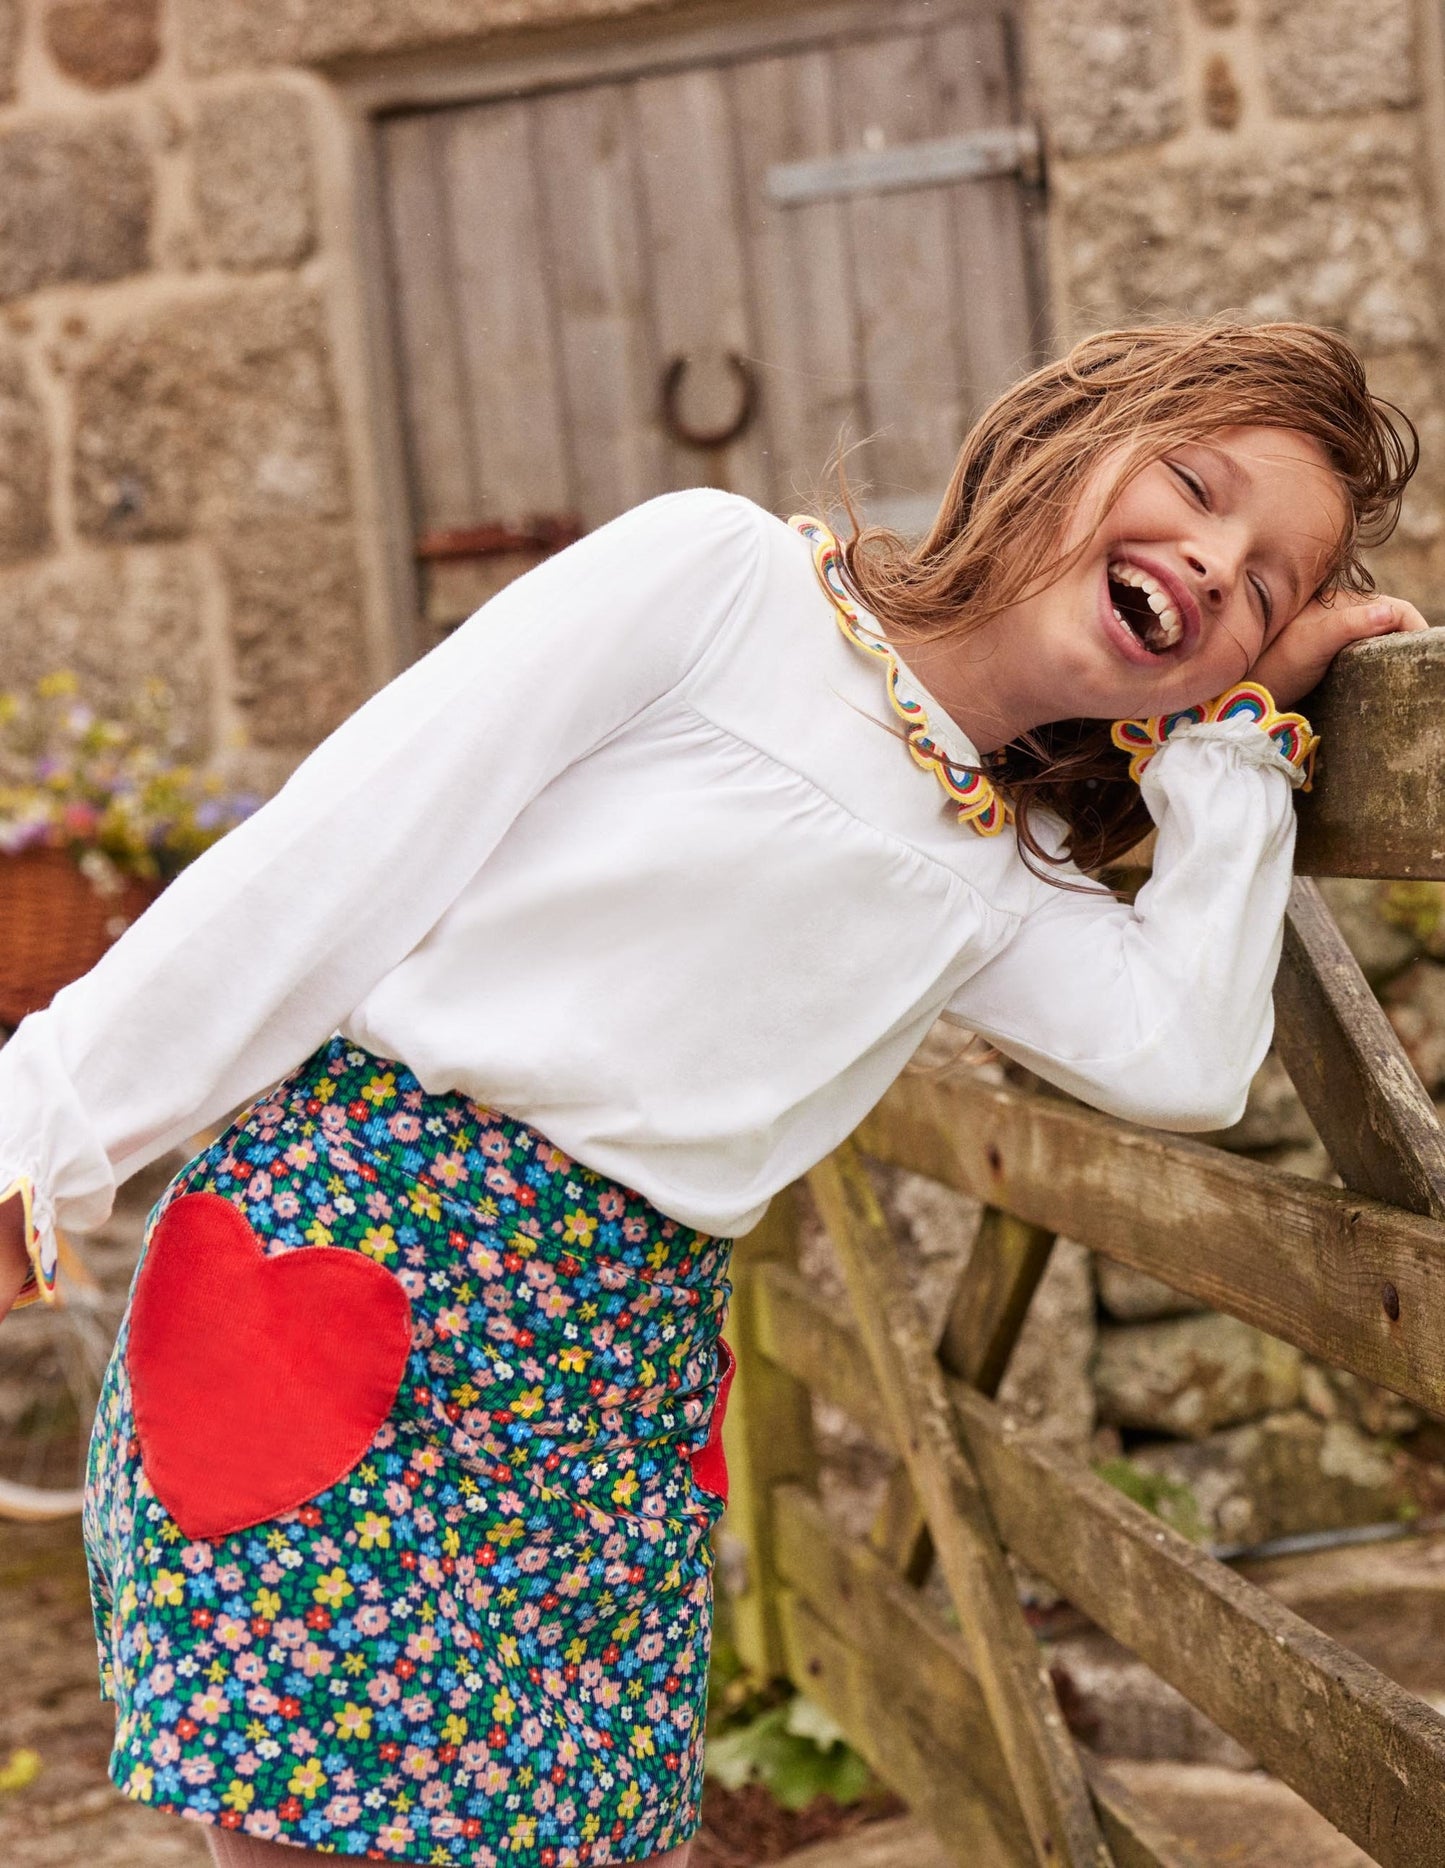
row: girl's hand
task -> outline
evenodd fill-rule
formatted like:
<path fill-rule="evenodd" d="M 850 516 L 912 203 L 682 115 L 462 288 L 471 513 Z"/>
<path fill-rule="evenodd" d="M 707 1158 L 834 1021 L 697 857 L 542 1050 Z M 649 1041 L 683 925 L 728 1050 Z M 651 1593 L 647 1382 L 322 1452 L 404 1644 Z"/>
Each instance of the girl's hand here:
<path fill-rule="evenodd" d="M 21 1196 L 16 1193 L 0 1207 L 0 1320 L 6 1315 L 28 1280 L 30 1268 L 24 1233 L 24 1211 Z"/>
<path fill-rule="evenodd" d="M 1421 631 L 1429 626 L 1418 610 L 1402 599 L 1379 595 L 1364 601 L 1346 602 L 1342 597 L 1327 605 L 1315 599 L 1297 614 L 1261 654 L 1249 671 L 1249 677 L 1267 688 L 1281 710 L 1291 708 L 1318 684 L 1339 652 L 1351 644 L 1374 636 Z"/>

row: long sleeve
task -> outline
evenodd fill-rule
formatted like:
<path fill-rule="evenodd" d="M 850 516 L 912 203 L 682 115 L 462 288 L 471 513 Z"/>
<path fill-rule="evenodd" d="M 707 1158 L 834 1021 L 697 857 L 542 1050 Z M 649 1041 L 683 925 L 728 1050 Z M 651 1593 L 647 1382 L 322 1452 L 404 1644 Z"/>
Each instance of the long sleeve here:
<path fill-rule="evenodd" d="M 428 932 L 484 863 L 518 815 L 563 768 L 580 761 L 682 681 L 741 601 L 760 557 L 758 514 L 747 502 L 707 490 L 663 496 L 603 528 L 512 584 L 444 643 L 371 699 L 301 765 L 277 797 L 179 877 L 90 973 L 21 1025 L 0 1054 L 0 1187 L 27 1186 L 33 1204 L 32 1255 L 47 1295 L 54 1275 L 56 1224 L 85 1230 L 106 1218 L 119 1182 L 197 1128 L 257 1093 L 314 1049 Z"/>
<path fill-rule="evenodd" d="M 1200 1131 L 1225 1126 L 1240 1116 L 1249 1082 L 1263 1057 L 1272 1034 L 1272 993 L 1291 878 L 1294 832 L 1290 774 L 1263 731 L 1245 720 L 1190 727 L 1159 750 L 1141 777 L 1143 796 L 1159 830 L 1153 874 L 1131 907 L 1096 887 L 1080 892 L 1044 885 L 1014 938 L 955 995 L 946 1014 L 973 1029 L 1046 1080 L 1105 1111 L 1158 1127 Z"/>

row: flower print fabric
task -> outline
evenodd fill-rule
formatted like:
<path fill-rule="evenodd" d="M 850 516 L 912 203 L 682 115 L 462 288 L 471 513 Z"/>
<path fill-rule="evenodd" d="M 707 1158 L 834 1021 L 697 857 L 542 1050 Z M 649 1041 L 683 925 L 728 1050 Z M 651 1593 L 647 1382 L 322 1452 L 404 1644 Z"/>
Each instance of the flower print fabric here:
<path fill-rule="evenodd" d="M 721 1502 L 697 1483 L 689 1457 L 706 1443 L 718 1376 L 729 1243 L 669 1222 L 644 1200 L 573 1162 L 530 1129 L 452 1094 L 427 1095 L 409 1072 L 338 1038 L 186 1167 L 162 1199 L 151 1224 L 179 1194 L 208 1190 L 236 1203 L 271 1254 L 331 1245 L 365 1253 L 397 1274 L 413 1305 L 413 1346 L 396 1408 L 351 1472 L 296 1511 L 220 1539 L 189 1542 L 154 1494 L 139 1460 L 123 1330 L 106 1379 L 92 1450 L 86 1524 L 104 1689 L 118 1706 L 112 1777 L 126 1794 L 170 1811 L 267 1837 L 387 1860 L 550 1868 L 641 1859 L 681 1843 L 697 1825 L 711 1604 L 710 1534 Z"/>

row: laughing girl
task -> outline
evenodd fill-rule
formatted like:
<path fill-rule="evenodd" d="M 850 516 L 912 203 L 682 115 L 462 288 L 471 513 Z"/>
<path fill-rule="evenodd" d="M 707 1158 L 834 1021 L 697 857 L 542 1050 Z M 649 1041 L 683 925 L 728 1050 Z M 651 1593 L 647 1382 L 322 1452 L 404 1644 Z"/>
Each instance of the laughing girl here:
<path fill-rule="evenodd" d="M 280 1867 L 335 1856 L 525 1868 L 684 1861 L 698 1818 L 711 1603 L 709 1541 L 726 1481 L 718 1445 L 729 1240 L 856 1127 L 943 1014 L 1078 1098 L 1141 1123 L 1210 1130 L 1234 1120 L 1266 1047 L 1293 845 L 1293 801 L 1315 747 L 1297 704 L 1349 642 L 1425 625 L 1408 603 L 1375 597 L 1358 553 L 1391 529 L 1416 451 L 1341 339 L 1310 326 L 1217 324 L 1106 333 L 1009 389 L 968 435 L 938 517 L 922 541 L 773 517 L 739 496 L 675 492 L 632 511 L 517 581 L 332 735 L 268 806 L 182 875 L 90 974 L 21 1026 L 0 1057 L 0 1304 L 53 1292 L 57 1228 L 99 1225 L 124 1179 L 200 1127 L 258 1099 L 176 1178 L 157 1206 L 96 1422 L 85 1524 L 106 1690 L 117 1703 L 113 1779 L 126 1794 L 207 1825 L 218 1863 Z M 1154 876 L 1131 906 L 1089 878 L 1156 826 Z"/>

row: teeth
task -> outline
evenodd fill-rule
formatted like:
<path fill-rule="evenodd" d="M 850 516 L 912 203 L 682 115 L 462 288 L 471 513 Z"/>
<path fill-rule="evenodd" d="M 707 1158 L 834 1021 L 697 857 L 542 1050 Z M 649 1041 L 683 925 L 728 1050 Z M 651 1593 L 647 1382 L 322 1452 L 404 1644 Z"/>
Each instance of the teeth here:
<path fill-rule="evenodd" d="M 1157 580 L 1139 567 L 1124 561 L 1116 561 L 1108 565 L 1108 576 L 1114 581 L 1140 590 L 1157 620 L 1155 628 L 1150 631 L 1147 646 L 1160 652 L 1175 645 L 1183 635 L 1182 620 L 1167 591 Z M 1124 621 L 1116 606 L 1115 615 Z"/>

